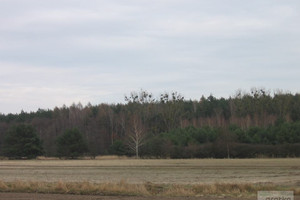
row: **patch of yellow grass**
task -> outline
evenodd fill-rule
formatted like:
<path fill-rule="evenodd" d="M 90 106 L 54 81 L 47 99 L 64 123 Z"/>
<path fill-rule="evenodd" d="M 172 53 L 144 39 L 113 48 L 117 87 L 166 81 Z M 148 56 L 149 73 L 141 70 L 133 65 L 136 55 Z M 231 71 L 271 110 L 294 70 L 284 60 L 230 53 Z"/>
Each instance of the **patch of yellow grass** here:
<path fill-rule="evenodd" d="M 166 185 L 164 190 L 160 194 L 160 195 L 167 196 L 194 196 L 217 195 L 222 195 L 243 196 L 247 196 L 252 194 L 256 194 L 258 190 L 277 190 L 281 189 L 277 186 L 272 184 L 256 184 L 244 183 L 240 184 L 224 183 L 217 183 L 213 184 L 205 184 L 183 185 L 178 185 L 176 184 Z M 292 187 L 291 187 L 290 189 L 296 189 Z"/>
<path fill-rule="evenodd" d="M 39 182 L 29 181 L 31 182 L 20 181 L 6 182 L 0 181 L 0 192 L 13 192 L 36 193 L 47 193 L 68 194 L 91 195 L 112 195 L 135 196 L 200 196 L 219 195 L 242 196 L 246 196 L 256 194 L 257 191 L 261 190 L 265 190 L 269 191 L 274 190 L 283 190 L 280 187 L 272 184 L 252 184 L 248 183 L 242 184 L 222 183 L 210 184 L 183 185 L 177 184 L 155 184 L 151 183 L 137 184 L 132 184 L 123 180 L 116 183 L 102 183 L 80 182 L 65 182 L 61 181 L 49 183 L 50 182 Z M 290 186 L 289 188 L 285 187 L 284 190 L 293 190 L 295 195 L 300 195 L 300 186 Z"/>
<path fill-rule="evenodd" d="M 292 191 L 294 191 L 294 195 L 300 195 L 300 188 L 296 188 Z"/>
<path fill-rule="evenodd" d="M 20 181 L 6 182 L 0 181 L 0 192 L 14 192 L 37 193 L 46 193 L 69 194 L 79 194 L 94 195 L 98 194 L 103 195 L 132 195 L 137 196 L 150 195 L 146 188 L 144 184 L 130 184 L 125 181 L 121 181 L 117 183 L 101 183 L 79 182 L 65 182 L 61 181 L 49 183 L 50 182 L 30 182 Z"/>
<path fill-rule="evenodd" d="M 165 190 L 161 193 L 161 195 L 166 196 L 196 196 L 196 194 L 192 187 L 191 187 L 187 185 L 179 185 L 176 184 L 172 185 L 168 185 Z"/>
<path fill-rule="evenodd" d="M 8 188 L 7 183 L 5 183 L 1 181 L 0 182 L 0 191 L 5 191 L 9 189 L 9 186 Z"/>
<path fill-rule="evenodd" d="M 207 195 L 205 194 L 227 194 L 236 195 L 247 194 L 251 194 L 255 193 L 260 190 L 277 190 L 278 186 L 271 184 L 257 184 L 243 183 L 239 184 L 231 183 L 218 183 L 214 184 L 204 184 L 194 185 L 193 187 L 193 191 L 194 189 L 195 193 Z"/>

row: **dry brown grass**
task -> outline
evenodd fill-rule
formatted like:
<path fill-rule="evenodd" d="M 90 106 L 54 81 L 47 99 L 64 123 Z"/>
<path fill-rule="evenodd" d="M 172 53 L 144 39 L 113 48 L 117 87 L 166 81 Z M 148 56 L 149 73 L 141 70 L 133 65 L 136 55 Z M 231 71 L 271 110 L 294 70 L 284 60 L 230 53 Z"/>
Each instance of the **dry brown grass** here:
<path fill-rule="evenodd" d="M 204 159 L 185 159 L 187 160 L 177 159 L 173 160 L 139 159 L 118 158 L 113 156 L 98 157 L 94 160 L 50 160 L 41 158 L 41 160 L 1 160 L 0 165 L 0 176 L 2 181 L 13 181 L 18 180 L 27 181 L 50 182 L 57 182 L 62 179 L 65 182 L 79 182 L 86 181 L 98 183 L 112 182 L 116 182 L 123 179 L 131 183 L 141 183 L 150 182 L 158 184 L 200 184 L 198 183 L 209 184 L 216 183 L 220 181 L 228 183 L 257 183 L 261 182 L 278 184 L 295 183 L 300 180 L 300 159 Z"/>
<path fill-rule="evenodd" d="M 86 182 L 65 182 L 61 181 L 55 182 L 34 182 L 32 181 L 28 182 L 22 181 L 6 182 L 0 181 L 0 192 L 13 192 L 36 193 L 45 193 L 68 194 L 93 195 L 128 195 L 141 196 L 150 195 L 146 188 L 144 184 L 130 184 L 125 181 L 121 181 L 117 183 L 101 183 L 101 184 Z"/>
<path fill-rule="evenodd" d="M 218 184 L 208 184 L 186 185 L 169 185 L 167 189 L 161 194 L 164 196 L 202 196 L 217 195 L 240 196 L 245 196 L 254 195 L 259 191 L 263 190 L 267 191 L 282 190 L 293 190 L 295 195 L 300 195 L 300 188 L 295 186 L 285 187 L 280 186 L 272 184 L 248 184 L 250 183 L 238 184 L 224 183 L 220 184 L 216 183 Z"/>
<path fill-rule="evenodd" d="M 95 160 L 52 160 L 52 158 L 40 158 L 40 160 L 1 160 L 0 165 L 0 192 L 21 192 L 44 193 L 77 194 L 114 195 L 157 196 L 206 196 L 213 195 L 242 196 L 255 195 L 258 190 L 293 190 L 296 195 L 300 195 L 300 159 L 207 159 L 190 159 L 184 160 L 180 159 L 172 160 L 143 160 L 123 158 L 111 156 L 96 157 Z M 221 179 L 223 183 L 218 183 Z"/>
<path fill-rule="evenodd" d="M 123 180 L 116 183 L 101 183 L 79 182 L 65 182 L 61 181 L 55 182 L 38 182 L 28 181 L 30 182 L 20 181 L 8 182 L 0 181 L 0 192 L 13 192 L 36 193 L 46 193 L 67 194 L 90 195 L 112 195 L 135 196 L 202 196 L 217 195 L 240 196 L 244 196 L 255 195 L 260 190 L 293 190 L 295 195 L 300 195 L 300 187 L 298 186 L 281 187 L 273 184 L 232 184 L 228 183 L 214 184 L 201 184 L 191 185 L 169 184 L 155 184 L 151 183 L 137 184 L 132 184 Z"/>

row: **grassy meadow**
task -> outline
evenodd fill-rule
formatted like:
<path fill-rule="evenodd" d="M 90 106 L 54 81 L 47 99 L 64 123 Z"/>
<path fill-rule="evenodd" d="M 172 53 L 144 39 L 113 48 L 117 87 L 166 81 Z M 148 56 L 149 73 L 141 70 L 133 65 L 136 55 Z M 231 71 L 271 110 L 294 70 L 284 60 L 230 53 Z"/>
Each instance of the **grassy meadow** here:
<path fill-rule="evenodd" d="M 169 159 L 163 160 L 152 159 L 146 160 L 142 159 L 138 160 L 134 159 L 118 159 L 107 157 L 100 157 L 94 160 L 0 160 L 0 191 L 31 192 L 56 193 L 89 194 L 105 194 L 150 195 L 164 195 L 169 196 L 176 195 L 191 196 L 222 193 L 231 194 L 254 194 L 257 190 L 266 189 L 272 190 L 283 189 L 290 189 L 294 190 L 296 195 L 300 193 L 300 159 L 293 158 L 277 159 L 182 159 L 171 160 Z"/>

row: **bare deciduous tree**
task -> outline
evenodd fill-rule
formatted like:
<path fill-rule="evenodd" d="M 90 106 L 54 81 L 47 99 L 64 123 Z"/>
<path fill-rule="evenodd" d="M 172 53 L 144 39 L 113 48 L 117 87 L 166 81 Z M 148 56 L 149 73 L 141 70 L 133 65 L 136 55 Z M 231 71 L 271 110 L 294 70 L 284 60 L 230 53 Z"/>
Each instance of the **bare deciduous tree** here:
<path fill-rule="evenodd" d="M 142 122 L 140 118 L 136 115 L 135 114 L 132 118 L 132 130 L 129 132 L 128 137 L 128 142 L 129 148 L 133 150 L 135 152 L 136 156 L 136 158 L 139 158 L 139 149 L 143 144 L 144 146 L 144 141 L 146 136 L 143 123 Z"/>

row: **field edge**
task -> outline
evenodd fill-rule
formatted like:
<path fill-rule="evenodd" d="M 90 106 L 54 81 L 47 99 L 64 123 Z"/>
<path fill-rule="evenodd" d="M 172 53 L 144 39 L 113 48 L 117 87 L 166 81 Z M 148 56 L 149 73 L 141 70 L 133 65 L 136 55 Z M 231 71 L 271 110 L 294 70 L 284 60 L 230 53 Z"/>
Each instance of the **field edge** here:
<path fill-rule="evenodd" d="M 34 193 L 57 194 L 91 195 L 114 196 L 145 196 L 182 197 L 191 197 L 214 196 L 248 197 L 256 195 L 257 191 L 266 190 L 264 191 L 285 190 L 294 191 L 294 195 L 300 195 L 300 187 L 291 185 L 277 185 L 269 183 L 225 183 L 203 184 L 158 184 L 149 182 L 138 184 L 129 183 L 123 180 L 113 183 L 93 183 L 85 181 L 86 182 L 65 182 L 61 181 L 55 182 L 22 181 L 11 181 L 9 182 L 0 180 L 0 192 L 19 193 Z"/>

